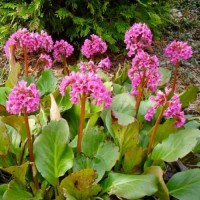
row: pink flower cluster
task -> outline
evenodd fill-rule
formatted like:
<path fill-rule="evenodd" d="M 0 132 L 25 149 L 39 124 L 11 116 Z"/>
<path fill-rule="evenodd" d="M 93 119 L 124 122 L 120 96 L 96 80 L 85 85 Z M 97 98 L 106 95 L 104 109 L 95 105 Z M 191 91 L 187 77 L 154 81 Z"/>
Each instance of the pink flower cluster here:
<path fill-rule="evenodd" d="M 31 52 L 36 51 L 40 48 L 45 50 L 45 51 L 49 52 L 52 50 L 53 44 L 52 38 L 46 32 L 42 31 L 41 32 L 40 34 L 36 32 L 30 32 L 25 28 L 21 29 L 20 28 L 17 32 L 13 33 L 7 41 L 4 47 L 5 53 L 7 58 L 9 58 L 9 46 L 13 45 L 15 49 L 18 48 L 22 48 L 26 47 L 28 52 Z"/>
<path fill-rule="evenodd" d="M 142 23 L 134 23 L 132 27 L 125 33 L 125 39 L 124 41 L 126 45 L 126 49 L 129 50 L 127 55 L 130 57 L 134 55 L 139 49 L 144 49 L 142 48 L 147 47 L 151 45 L 152 41 L 152 36 L 153 38 L 151 31 L 147 26 L 146 24 Z"/>
<path fill-rule="evenodd" d="M 48 69 L 52 67 L 52 60 L 50 56 L 46 54 L 41 54 L 38 60 L 38 62 L 42 62 L 44 66 L 44 67 Z"/>
<path fill-rule="evenodd" d="M 91 60 L 88 62 L 80 62 L 79 67 L 80 65 L 80 70 L 84 73 L 88 72 L 92 73 L 96 73 L 98 70 L 99 69 L 105 68 L 106 69 L 110 69 L 111 63 L 109 58 L 108 57 L 104 59 L 103 59 L 97 64 L 93 63 L 95 62 Z"/>
<path fill-rule="evenodd" d="M 8 100 L 6 103 L 6 108 L 9 113 L 14 114 L 19 114 L 24 112 L 24 109 L 27 113 L 31 113 L 34 112 L 39 109 L 40 93 L 36 88 L 36 84 L 32 83 L 28 86 L 27 87 L 27 83 L 23 80 L 19 82 L 17 86 L 14 86 L 10 94 L 9 95 Z"/>
<path fill-rule="evenodd" d="M 60 92 L 63 96 L 65 95 L 66 87 L 69 86 L 71 87 L 70 95 L 71 97 L 71 101 L 75 104 L 79 103 L 79 98 L 82 93 L 87 94 L 89 98 L 93 98 L 94 100 L 94 104 L 97 105 L 102 105 L 105 107 L 103 108 L 108 108 L 111 104 L 112 100 L 111 96 L 111 92 L 107 90 L 103 84 L 103 83 L 99 77 L 93 73 L 88 73 L 88 74 L 77 72 L 71 72 L 71 74 L 70 75 L 65 77 L 61 83 L 59 88 Z"/>
<path fill-rule="evenodd" d="M 62 60 L 62 56 L 66 58 L 67 58 L 72 55 L 72 54 L 74 50 L 73 46 L 68 43 L 68 42 L 64 40 L 59 40 L 61 41 L 56 41 L 55 45 L 54 46 L 54 50 L 53 55 L 55 59 L 59 62 L 63 61 Z"/>
<path fill-rule="evenodd" d="M 142 83 L 142 87 L 147 88 L 147 89 L 153 91 L 151 92 L 155 92 L 157 88 L 157 84 L 160 82 L 161 76 L 158 68 L 159 64 L 158 58 L 154 55 L 155 56 L 151 56 L 147 53 L 142 50 L 140 50 L 132 60 L 132 69 L 131 67 L 128 71 L 128 76 L 131 80 L 132 89 L 131 94 L 137 96 L 139 91 L 138 92 L 138 88 Z"/>
<path fill-rule="evenodd" d="M 145 118 L 147 121 L 151 121 L 156 110 L 159 106 L 166 106 L 166 108 L 164 111 L 163 116 L 167 118 L 175 118 L 176 121 L 175 122 L 174 126 L 177 128 L 181 127 L 185 122 L 184 113 L 185 112 L 181 111 L 181 105 L 179 97 L 177 94 L 175 94 L 169 99 L 171 91 L 171 89 L 166 88 L 165 91 L 165 93 L 161 91 L 158 91 L 156 96 L 150 98 L 151 101 L 155 103 L 155 105 L 154 106 L 149 108 L 145 116 Z"/>
<path fill-rule="evenodd" d="M 101 54 L 105 53 L 106 49 L 107 51 L 107 46 L 105 42 L 98 36 L 94 34 L 91 35 L 91 40 L 87 39 L 85 40 L 83 46 L 82 44 L 81 50 L 82 54 L 88 58 L 89 58 L 95 54 L 99 53 Z"/>
<path fill-rule="evenodd" d="M 182 60 L 185 61 L 183 60 L 187 60 L 192 56 L 193 50 L 192 52 L 192 47 L 187 44 L 187 42 L 178 41 L 174 41 L 172 42 L 168 45 L 167 46 L 164 50 L 164 53 L 166 57 L 170 59 L 170 61 L 172 64 L 176 64 L 177 62 Z"/>

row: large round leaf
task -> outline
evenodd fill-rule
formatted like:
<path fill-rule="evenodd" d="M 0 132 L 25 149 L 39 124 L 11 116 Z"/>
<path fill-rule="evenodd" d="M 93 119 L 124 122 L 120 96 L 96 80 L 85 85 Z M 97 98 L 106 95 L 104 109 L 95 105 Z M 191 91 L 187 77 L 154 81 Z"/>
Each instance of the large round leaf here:
<path fill-rule="evenodd" d="M 133 117 L 135 114 L 135 98 L 128 93 L 117 94 L 113 99 L 111 108 L 112 112 L 112 113 L 116 119 L 117 119 L 119 124 L 123 126 L 127 126 L 129 124 L 134 122 L 135 120 L 135 118 Z"/>
<path fill-rule="evenodd" d="M 170 194 L 180 200 L 199 200 L 200 198 L 200 193 L 199 195 L 200 187 L 200 169 L 192 169 L 190 170 L 189 170 L 175 174 L 169 181 L 167 184 Z"/>
<path fill-rule="evenodd" d="M 51 70 L 47 69 L 49 70 L 44 70 L 41 75 L 37 82 L 37 88 L 40 90 L 41 96 L 52 93 L 55 91 L 57 83 L 57 79 L 54 76 L 52 70 Z"/>
<path fill-rule="evenodd" d="M 186 130 L 181 130 L 175 134 L 172 134 L 160 144 L 156 145 L 152 153 L 152 157 L 150 157 L 154 160 L 162 160 L 168 162 L 172 162 L 178 160 L 178 158 L 181 158 L 188 154 L 195 146 L 197 142 L 197 138 L 200 137 L 200 130 L 196 129 L 184 129 Z"/>
<path fill-rule="evenodd" d="M 108 192 L 109 194 L 113 194 L 123 198 L 130 199 L 136 199 L 141 198 L 145 196 L 149 196 L 152 195 L 157 192 L 158 188 L 157 187 L 157 180 L 156 176 L 152 175 L 131 175 L 115 173 L 110 173 L 108 179 L 104 182 L 103 187 L 103 192 Z"/>
<path fill-rule="evenodd" d="M 72 167 L 73 163 L 73 153 L 71 149 L 67 144 L 68 136 L 69 135 L 65 120 L 63 119 L 62 119 L 58 121 L 51 121 L 42 131 L 41 135 L 35 140 L 34 145 L 34 150 L 36 166 L 38 170 L 47 181 L 54 186 L 58 184 L 58 177 L 64 175 L 66 171 Z"/>

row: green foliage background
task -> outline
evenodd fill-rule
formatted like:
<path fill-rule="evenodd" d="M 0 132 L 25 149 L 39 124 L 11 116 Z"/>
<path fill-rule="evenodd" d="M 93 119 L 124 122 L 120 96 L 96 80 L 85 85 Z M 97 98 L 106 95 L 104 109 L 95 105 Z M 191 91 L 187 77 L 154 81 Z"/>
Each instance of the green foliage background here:
<path fill-rule="evenodd" d="M 47 0 L 4 0 L 0 2 L 0 40 L 3 44 L 8 37 L 8 36 L 20 27 L 26 27 L 30 30 L 36 30 L 38 31 L 44 29 L 56 38 L 63 38 L 68 40 L 78 47 L 82 44 L 84 38 L 88 37 L 90 34 L 94 33 L 102 37 L 109 45 L 112 51 L 118 51 L 119 49 L 116 44 L 122 43 L 125 31 L 135 22 L 146 22 L 157 37 L 161 29 L 168 20 L 170 4 L 170 0 L 123 0 Z"/>

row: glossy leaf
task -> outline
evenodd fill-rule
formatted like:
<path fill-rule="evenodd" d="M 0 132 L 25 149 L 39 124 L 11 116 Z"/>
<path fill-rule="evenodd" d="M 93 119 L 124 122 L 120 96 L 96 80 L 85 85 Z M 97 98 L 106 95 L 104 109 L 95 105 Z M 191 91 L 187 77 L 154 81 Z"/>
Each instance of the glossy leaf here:
<path fill-rule="evenodd" d="M 175 121 L 172 119 L 168 119 L 170 120 L 166 120 L 163 124 L 159 124 L 157 129 L 154 141 L 154 144 L 160 143 L 165 139 L 171 134 L 173 133 L 173 134 L 177 132 L 178 130 L 178 129 L 174 127 L 174 125 Z"/>
<path fill-rule="evenodd" d="M 158 180 L 158 188 L 159 188 L 157 193 L 154 195 L 156 196 L 161 200 L 167 200 L 171 199 L 169 197 L 169 192 L 167 187 L 163 179 L 163 172 L 161 168 L 162 167 L 156 166 L 152 166 L 145 169 L 145 174 L 152 174 L 156 176 Z"/>
<path fill-rule="evenodd" d="M 133 122 L 135 123 L 132 123 L 127 126 L 120 126 L 119 124 L 115 123 L 112 124 L 112 127 L 115 139 L 117 142 L 119 146 L 121 155 L 122 155 L 131 148 L 137 144 L 139 140 L 138 136 L 139 128 L 139 124 L 137 122 Z"/>
<path fill-rule="evenodd" d="M 7 130 L 6 126 L 2 123 L 0 121 L 0 156 L 3 156 L 7 155 L 8 151 L 10 147 L 10 138 L 7 132 Z"/>
<path fill-rule="evenodd" d="M 0 187 L 0 200 L 3 200 L 3 196 L 5 192 L 8 188 L 8 184 L 1 184 Z"/>
<path fill-rule="evenodd" d="M 157 144 L 153 150 L 151 158 L 154 160 L 162 160 L 168 162 L 172 162 L 178 160 L 178 159 L 183 157 L 189 153 L 195 146 L 197 142 L 197 138 L 200 137 L 200 130 L 196 129 L 184 129 L 186 130 L 181 130 L 176 133 L 177 134 L 172 134 L 160 144 Z"/>
<path fill-rule="evenodd" d="M 197 94 L 199 90 L 200 89 L 196 86 L 191 85 L 185 90 L 187 91 L 185 91 L 181 94 L 180 95 L 180 100 L 182 104 L 183 109 L 184 108 L 188 106 L 190 106 L 188 105 L 197 99 Z"/>
<path fill-rule="evenodd" d="M 127 199 L 137 199 L 141 198 L 145 196 L 150 196 L 154 194 L 158 191 L 157 185 L 157 181 L 156 176 L 152 175 L 131 175 L 116 173 L 110 173 L 107 179 L 104 181 L 103 186 L 103 192 L 108 192 L 110 195 L 113 194 L 120 197 Z"/>
<path fill-rule="evenodd" d="M 38 170 L 47 181 L 54 186 L 59 184 L 58 183 L 58 178 L 63 175 L 65 174 L 65 172 L 71 168 L 73 164 L 73 153 L 71 149 L 68 145 L 67 142 L 69 135 L 68 128 L 67 130 L 66 124 L 66 120 L 62 119 L 58 121 L 51 121 L 48 125 L 44 127 L 41 134 L 37 137 L 34 143 L 34 148 L 35 160 L 36 166 Z"/>
<path fill-rule="evenodd" d="M 113 116 L 118 120 L 118 124 L 123 125 L 121 126 L 126 126 L 129 124 L 134 122 L 135 120 L 134 116 L 135 114 L 135 98 L 128 93 L 121 93 L 123 94 L 119 94 L 114 97 L 112 103 L 111 108 Z"/>
<path fill-rule="evenodd" d="M 200 169 L 192 169 L 178 173 L 173 176 L 172 177 L 167 184 L 167 186 L 169 190 L 170 195 L 180 200 L 199 200 L 200 194 L 199 196 L 200 186 Z"/>
<path fill-rule="evenodd" d="M 119 151 L 119 147 L 114 144 L 111 142 L 106 142 L 102 144 L 98 149 L 96 156 L 98 158 L 100 158 L 104 160 L 104 164 L 105 168 L 106 171 L 110 171 L 114 166 L 116 162 L 119 158 L 120 154 Z"/>
<path fill-rule="evenodd" d="M 82 152 L 89 157 L 94 157 L 97 152 L 98 149 L 101 144 L 104 140 L 105 139 L 105 135 L 103 131 L 101 129 L 95 128 L 91 128 L 93 129 L 90 129 L 85 132 L 84 133 L 82 141 Z"/>
<path fill-rule="evenodd" d="M 16 62 L 15 57 L 14 49 L 14 45 L 13 45 L 9 47 L 9 73 L 8 78 L 6 82 L 6 87 L 14 88 L 12 87 L 15 86 L 17 84 L 18 80 L 18 76 L 20 72 L 20 64 Z"/>
<path fill-rule="evenodd" d="M 33 198 L 32 194 L 27 191 L 26 191 L 25 187 L 24 187 L 20 184 L 18 183 L 14 180 L 12 180 L 9 184 L 8 190 L 5 192 L 3 196 L 3 200 L 29 200 L 33 199 Z"/>
<path fill-rule="evenodd" d="M 161 67 L 159 67 L 159 69 L 161 76 L 161 80 L 158 85 L 158 86 L 162 86 L 170 81 L 171 75 L 171 71 L 165 68 Z"/>
<path fill-rule="evenodd" d="M 11 88 L 7 87 L 0 87 L 0 104 L 4 106 L 6 106 L 6 102 L 8 98 L 9 93 L 11 92 Z"/>
<path fill-rule="evenodd" d="M 86 169 L 83 169 L 75 172 L 63 179 L 60 185 L 61 190 L 63 194 L 68 193 L 76 199 L 79 200 L 87 200 L 96 195 L 97 195 L 101 188 L 98 184 L 95 184 L 95 180 L 97 177 L 97 175 L 94 169 L 88 169 L 90 168 Z"/>
<path fill-rule="evenodd" d="M 41 96 L 49 94 L 54 92 L 56 88 L 57 83 L 57 79 L 54 76 L 52 70 L 48 69 L 50 70 L 44 70 L 39 78 L 37 82 L 37 87 L 40 91 Z"/>
<path fill-rule="evenodd" d="M 27 162 L 19 166 L 11 166 L 6 168 L 2 168 L 2 170 L 12 175 L 15 180 L 19 183 L 25 186 L 26 184 L 26 175 L 29 165 L 29 163 Z"/>

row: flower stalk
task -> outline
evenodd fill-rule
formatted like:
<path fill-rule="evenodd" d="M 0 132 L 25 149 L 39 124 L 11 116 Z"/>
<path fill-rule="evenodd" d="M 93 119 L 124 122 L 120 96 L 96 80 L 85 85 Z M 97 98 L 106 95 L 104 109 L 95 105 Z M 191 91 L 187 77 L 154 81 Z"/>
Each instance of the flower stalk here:
<path fill-rule="evenodd" d="M 69 71 L 66 57 L 64 56 L 63 56 L 64 70 L 64 74 L 69 76 Z"/>
<path fill-rule="evenodd" d="M 32 174 L 33 181 L 36 189 L 38 190 L 39 188 L 39 184 L 36 176 L 37 172 L 35 164 L 35 161 L 33 151 L 33 146 L 30 130 L 28 119 L 28 116 L 25 109 L 24 110 L 24 118 L 26 130 L 27 139 L 28 147 L 29 154 L 30 158 L 30 162 Z"/>
<path fill-rule="evenodd" d="M 81 107 L 80 120 L 79 125 L 78 136 L 77 149 L 78 153 L 80 153 L 82 148 L 82 144 L 83 130 L 84 125 L 85 111 L 85 105 L 87 96 L 84 92 L 81 96 Z"/>
<path fill-rule="evenodd" d="M 178 70 L 180 63 L 178 60 L 175 65 L 174 76 L 173 82 L 172 85 L 172 92 L 174 92 L 176 87 L 176 83 L 178 72 Z"/>
<path fill-rule="evenodd" d="M 152 130 L 150 136 L 150 138 L 147 150 L 147 156 L 150 154 L 154 140 L 155 136 L 158 126 L 160 123 L 163 116 L 163 114 L 165 110 L 165 106 L 162 106 L 161 112 L 160 113 Z"/>
<path fill-rule="evenodd" d="M 26 45 L 23 46 L 24 56 L 24 68 L 25 76 L 28 77 L 28 67 L 29 65 L 28 60 L 27 47 Z"/>

